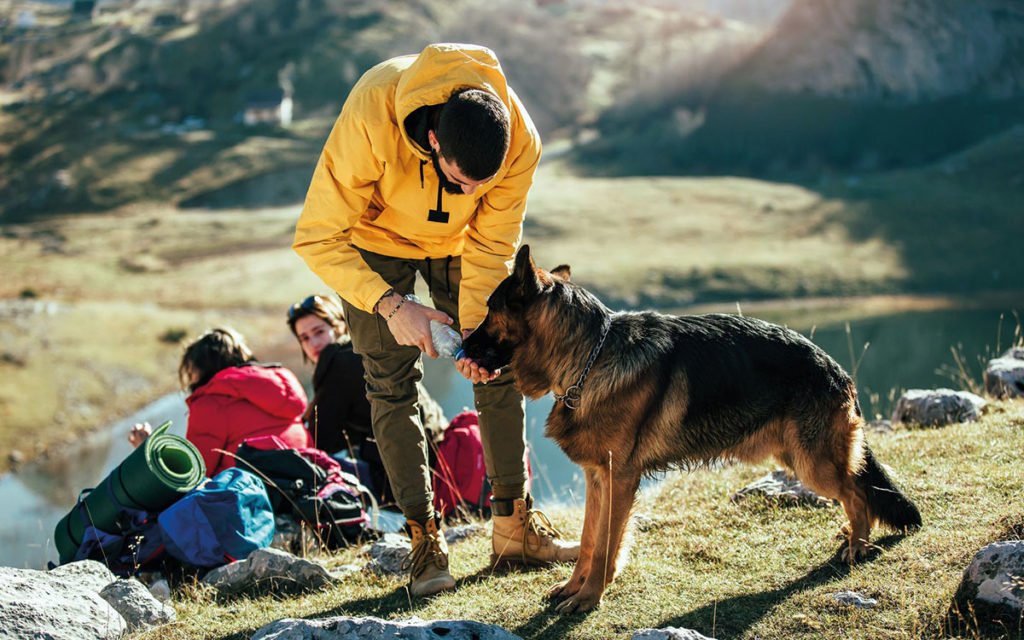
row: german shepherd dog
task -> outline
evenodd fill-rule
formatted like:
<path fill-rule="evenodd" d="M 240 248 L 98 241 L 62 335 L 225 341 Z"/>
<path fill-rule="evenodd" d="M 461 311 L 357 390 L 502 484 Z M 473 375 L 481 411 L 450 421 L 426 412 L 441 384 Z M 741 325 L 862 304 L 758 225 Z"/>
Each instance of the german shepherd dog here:
<path fill-rule="evenodd" d="M 570 281 L 567 264 L 548 272 L 534 266 L 527 244 L 517 252 L 514 270 L 489 297 L 486 320 L 464 342 L 465 355 L 491 371 L 511 365 L 520 390 L 532 400 L 553 391 L 557 400 L 547 420 L 546 432 L 586 474 L 585 514 L 579 558 L 570 579 L 548 592 L 562 612 L 585 611 L 597 605 L 614 575 L 624 531 L 642 475 L 671 468 L 690 468 L 721 460 L 757 461 L 772 455 L 810 488 L 841 503 L 849 521 L 840 529 L 847 539 L 841 551 L 843 561 L 854 562 L 867 554 L 870 528 L 879 521 L 901 533 L 922 525 L 918 507 L 899 491 L 863 441 L 862 418 L 853 381 L 835 360 L 799 333 L 764 321 L 732 315 L 669 316 L 653 312 L 612 312 L 593 295 Z"/>

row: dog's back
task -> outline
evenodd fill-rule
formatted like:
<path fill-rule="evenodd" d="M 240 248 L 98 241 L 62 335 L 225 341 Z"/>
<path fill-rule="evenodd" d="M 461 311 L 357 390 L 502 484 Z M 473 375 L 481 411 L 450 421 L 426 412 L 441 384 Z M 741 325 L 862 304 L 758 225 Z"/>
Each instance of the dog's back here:
<path fill-rule="evenodd" d="M 828 438 L 833 416 L 845 406 L 856 402 L 853 381 L 833 359 L 799 333 L 755 319 L 723 314 L 675 317 L 651 312 L 614 314 L 612 329 L 606 343 L 610 361 L 642 378 L 650 388 L 651 403 L 638 425 L 638 439 L 659 443 L 652 450 L 639 445 L 635 451 L 645 459 L 639 462 L 647 469 L 683 464 L 690 465 L 731 457 L 750 459 L 774 453 L 753 445 L 759 434 L 790 421 L 800 425 L 800 439 L 806 446 Z M 667 439 L 665 430 L 670 430 L 674 436 Z"/>

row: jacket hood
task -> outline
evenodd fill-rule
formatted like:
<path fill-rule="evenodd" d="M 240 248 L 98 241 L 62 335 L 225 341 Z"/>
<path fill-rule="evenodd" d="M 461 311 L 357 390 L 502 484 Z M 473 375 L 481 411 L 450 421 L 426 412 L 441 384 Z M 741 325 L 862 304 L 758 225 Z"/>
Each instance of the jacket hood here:
<path fill-rule="evenodd" d="M 216 395 L 246 400 L 271 415 L 282 418 L 291 419 L 300 415 L 304 412 L 307 402 L 305 393 L 294 374 L 286 367 L 259 364 L 228 368 L 219 372 L 206 384 L 195 390 L 187 399 L 190 402 L 199 397 Z"/>
<path fill-rule="evenodd" d="M 425 159 L 430 157 L 409 136 L 403 124 L 408 116 L 419 107 L 444 104 L 454 91 L 464 88 L 471 88 L 485 90 L 498 97 L 513 114 L 514 112 L 505 77 L 494 53 L 489 48 L 467 44 L 442 43 L 428 45 L 411 63 L 403 73 L 395 90 L 395 109 L 401 135 L 406 144 L 418 155 Z"/>

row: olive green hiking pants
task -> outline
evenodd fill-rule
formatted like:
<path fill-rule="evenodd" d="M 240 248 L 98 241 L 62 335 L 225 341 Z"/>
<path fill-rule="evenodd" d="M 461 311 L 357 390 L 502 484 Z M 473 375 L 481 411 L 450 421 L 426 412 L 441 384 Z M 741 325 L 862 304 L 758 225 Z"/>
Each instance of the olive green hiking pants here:
<path fill-rule="evenodd" d="M 421 352 L 417 347 L 398 345 L 382 316 L 362 311 L 343 299 L 343 306 L 350 329 L 354 351 L 362 356 L 374 435 L 398 504 L 408 519 L 420 520 L 429 515 L 433 496 L 428 458 L 428 440 L 419 418 L 416 383 L 423 375 Z M 488 477 L 497 496 L 521 495 L 526 481 L 524 399 L 515 386 L 511 372 L 506 370 L 493 381 L 473 386 Z M 461 275 L 461 257 L 419 260 L 396 258 L 360 250 L 363 260 L 399 294 L 413 294 L 416 272 L 426 280 L 434 306 L 454 319 L 453 327 L 461 331 L 458 324 L 458 298 Z"/>

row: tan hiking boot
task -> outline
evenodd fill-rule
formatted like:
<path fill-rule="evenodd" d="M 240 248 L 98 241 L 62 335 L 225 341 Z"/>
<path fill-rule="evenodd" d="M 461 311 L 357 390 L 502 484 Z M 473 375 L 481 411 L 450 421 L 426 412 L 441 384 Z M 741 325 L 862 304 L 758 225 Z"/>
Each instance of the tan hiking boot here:
<path fill-rule="evenodd" d="M 407 521 L 412 536 L 412 549 L 402 568 L 410 570 L 410 581 L 409 588 L 411 596 L 418 597 L 432 595 L 445 590 L 455 589 L 455 581 L 449 570 L 447 543 L 443 535 L 439 532 L 437 520 L 432 518 L 423 526 L 411 520 Z"/>
<path fill-rule="evenodd" d="M 491 564 L 516 563 L 527 565 L 539 565 L 557 562 L 573 562 L 579 557 L 580 543 L 564 541 L 561 534 L 552 524 L 543 512 L 532 509 L 532 498 L 527 495 L 527 499 L 505 500 L 492 500 L 492 515 L 493 527 Z"/>

